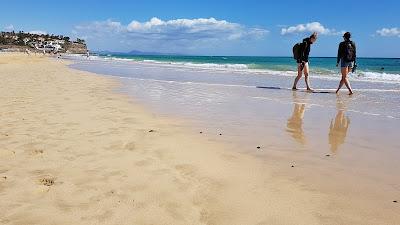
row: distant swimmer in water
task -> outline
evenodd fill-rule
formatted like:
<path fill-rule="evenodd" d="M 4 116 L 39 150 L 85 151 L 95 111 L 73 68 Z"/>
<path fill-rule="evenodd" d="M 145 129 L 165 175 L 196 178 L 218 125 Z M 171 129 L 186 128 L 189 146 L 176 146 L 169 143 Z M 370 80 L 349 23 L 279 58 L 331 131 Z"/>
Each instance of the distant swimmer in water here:
<path fill-rule="evenodd" d="M 316 42 L 317 38 L 317 34 L 315 31 L 310 37 L 306 38 L 300 43 L 295 44 L 293 48 L 293 55 L 295 60 L 296 58 L 297 66 L 297 77 L 295 78 L 292 90 L 297 90 L 297 84 L 304 72 L 305 81 L 306 85 L 308 91 L 312 91 L 312 90 L 309 83 L 309 54 L 311 49 L 311 45 Z"/>
<path fill-rule="evenodd" d="M 341 71 L 342 77 L 340 81 L 339 85 L 336 91 L 337 94 L 343 85 L 345 85 L 349 91 L 349 95 L 353 94 L 353 90 L 352 89 L 349 81 L 347 77 L 350 71 L 353 71 L 356 67 L 356 46 L 354 42 L 350 40 L 351 36 L 351 32 L 346 32 L 343 37 L 344 41 L 339 44 L 338 52 L 337 57 L 337 62 L 336 67 L 340 66 L 339 65 L 339 61 L 341 64 Z"/>
<path fill-rule="evenodd" d="M 385 70 L 384 69 L 384 67 L 381 67 L 381 71 Z"/>

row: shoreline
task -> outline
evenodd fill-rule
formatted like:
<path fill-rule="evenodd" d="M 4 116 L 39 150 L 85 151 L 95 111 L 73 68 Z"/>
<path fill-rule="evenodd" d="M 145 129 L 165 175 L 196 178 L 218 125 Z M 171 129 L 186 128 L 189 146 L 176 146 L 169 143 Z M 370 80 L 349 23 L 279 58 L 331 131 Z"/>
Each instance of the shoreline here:
<path fill-rule="evenodd" d="M 67 61 L 11 53 L 6 55 L 0 54 L 0 71 L 3 76 L 1 83 L 1 118 L 0 143 L 4 147 L 0 155 L 0 174 L 2 178 L 0 182 L 0 223 L 9 224 L 187 224 L 383 224 L 396 224 L 398 217 L 398 206 L 391 202 L 385 203 L 380 215 L 370 215 L 374 206 L 361 206 L 370 202 L 367 196 L 363 196 L 367 201 L 349 202 L 349 205 L 364 207 L 360 209 L 340 209 L 336 203 L 340 196 L 331 196 L 307 185 L 292 175 L 293 168 L 282 168 L 282 160 L 274 164 L 234 150 L 230 143 L 221 143 L 206 134 L 196 134 L 194 130 L 188 130 L 176 119 L 162 118 L 146 110 L 131 98 L 114 90 L 122 85 L 115 79 L 68 68 Z"/>
<path fill-rule="evenodd" d="M 172 67 L 179 67 L 183 69 L 204 70 L 219 72 L 241 73 L 262 75 L 297 76 L 296 68 L 291 57 L 255 57 L 260 59 L 252 62 L 250 57 L 230 57 L 190 56 L 137 56 L 135 55 L 127 56 L 112 55 L 108 56 L 100 55 L 91 57 L 94 59 L 108 61 L 133 62 L 157 66 Z M 395 58 L 382 59 L 366 58 L 361 58 L 367 62 L 360 61 L 360 66 L 355 74 L 350 74 L 352 79 L 358 82 L 383 83 L 399 85 L 399 76 L 400 70 L 396 67 Z M 340 71 L 334 65 L 336 61 L 326 62 L 327 58 L 316 57 L 313 62 L 312 77 L 324 80 L 337 80 L 340 76 Z M 391 69 L 386 67 L 384 71 L 382 68 L 371 67 L 372 60 L 390 60 Z M 70 55 L 66 57 L 74 58 L 79 56 Z M 275 59 L 282 59 L 280 61 Z"/>

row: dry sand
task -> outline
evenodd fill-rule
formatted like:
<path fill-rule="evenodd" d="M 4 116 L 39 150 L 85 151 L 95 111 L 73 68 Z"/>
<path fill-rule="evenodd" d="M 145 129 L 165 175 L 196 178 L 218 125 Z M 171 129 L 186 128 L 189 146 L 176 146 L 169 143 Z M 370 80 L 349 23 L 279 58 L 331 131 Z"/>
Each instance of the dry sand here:
<path fill-rule="evenodd" d="M 371 210 L 358 211 L 344 210 L 331 203 L 329 194 L 308 188 L 285 173 L 274 173 L 274 166 L 252 156 L 240 153 L 226 144 L 218 143 L 205 133 L 201 134 L 182 128 L 181 121 L 156 117 L 126 96 L 112 91 L 119 86 L 118 82 L 110 78 L 73 70 L 67 67 L 68 62 L 40 56 L 30 56 L 9 53 L 0 55 L 0 224 L 69 224 L 168 224 L 172 225 L 211 224 L 215 225 L 288 224 L 396 224 L 396 215 L 373 215 Z M 370 210 L 374 206 L 365 206 Z"/>

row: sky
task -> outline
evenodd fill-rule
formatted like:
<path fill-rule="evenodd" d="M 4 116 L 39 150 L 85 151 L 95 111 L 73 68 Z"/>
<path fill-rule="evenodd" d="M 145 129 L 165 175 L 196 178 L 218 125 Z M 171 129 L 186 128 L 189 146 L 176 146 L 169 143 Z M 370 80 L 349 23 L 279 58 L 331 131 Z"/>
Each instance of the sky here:
<path fill-rule="evenodd" d="M 0 16 L 0 30 L 7 31 L 13 30 L 37 33 L 60 34 L 72 37 L 85 39 L 90 50 L 102 50 L 128 52 L 132 50 L 195 55 L 224 55 L 291 56 L 292 46 L 315 31 L 319 33 L 318 41 L 312 46 L 311 56 L 335 56 L 344 31 L 350 31 L 357 46 L 358 57 L 400 57 L 400 1 L 388 0 L 372 1 L 368 0 L 338 1 L 325 1 L 281 0 L 277 1 L 243 0 L 154 0 L 150 1 L 140 0 L 105 0 L 101 1 L 87 0 L 50 1 L 46 0 L 27 1 L 3 1 Z"/>

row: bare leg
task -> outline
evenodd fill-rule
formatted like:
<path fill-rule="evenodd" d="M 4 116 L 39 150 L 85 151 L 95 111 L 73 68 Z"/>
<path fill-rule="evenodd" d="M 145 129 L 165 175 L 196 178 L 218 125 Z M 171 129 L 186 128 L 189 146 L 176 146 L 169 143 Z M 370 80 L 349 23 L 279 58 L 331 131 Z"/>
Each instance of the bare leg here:
<path fill-rule="evenodd" d="M 348 88 L 349 92 L 350 95 L 354 93 L 353 92 L 349 81 L 348 80 L 347 76 L 350 70 L 350 68 L 348 67 L 343 67 L 342 69 L 341 67 L 342 78 L 339 84 L 339 86 L 337 90 L 336 91 L 337 94 L 343 85 L 344 83 L 347 88 Z"/>
<path fill-rule="evenodd" d="M 302 76 L 303 69 L 303 65 L 300 63 L 298 63 L 298 67 L 297 76 L 294 81 L 294 83 L 292 89 L 293 90 L 297 90 L 297 84 L 300 79 Z"/>
<path fill-rule="evenodd" d="M 312 91 L 313 91 L 310 86 L 309 77 L 309 67 L 307 62 L 304 67 L 304 69 L 305 81 L 307 90 Z"/>
<path fill-rule="evenodd" d="M 347 76 L 348 70 L 348 68 L 346 67 L 342 67 L 341 70 L 342 77 L 340 81 L 339 85 L 336 91 L 337 94 L 342 87 L 344 83 L 345 78 L 344 80 L 344 78 Z"/>
<path fill-rule="evenodd" d="M 352 95 L 353 93 L 350 83 L 350 82 L 347 77 L 346 75 L 344 82 L 344 83 L 349 91 L 349 95 Z"/>

